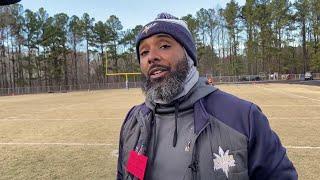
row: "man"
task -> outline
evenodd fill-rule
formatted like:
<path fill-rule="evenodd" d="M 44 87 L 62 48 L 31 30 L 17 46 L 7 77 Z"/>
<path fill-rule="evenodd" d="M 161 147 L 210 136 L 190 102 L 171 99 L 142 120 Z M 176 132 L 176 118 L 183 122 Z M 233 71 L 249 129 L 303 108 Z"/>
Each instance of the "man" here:
<path fill-rule="evenodd" d="M 144 80 L 142 89 L 146 96 L 146 100 L 143 104 L 133 107 L 129 112 L 123 124 L 120 135 L 117 179 L 178 180 L 200 180 L 235 179 L 239 180 L 250 179 L 293 179 L 297 179 L 296 171 L 286 154 L 286 150 L 281 144 L 277 135 L 271 130 L 266 117 L 256 105 L 221 91 L 213 86 L 207 85 L 206 79 L 199 78 L 199 74 L 197 70 L 196 49 L 192 36 L 185 23 L 169 14 L 162 13 L 153 21 L 147 24 L 137 36 L 136 45 L 137 54 Z"/>

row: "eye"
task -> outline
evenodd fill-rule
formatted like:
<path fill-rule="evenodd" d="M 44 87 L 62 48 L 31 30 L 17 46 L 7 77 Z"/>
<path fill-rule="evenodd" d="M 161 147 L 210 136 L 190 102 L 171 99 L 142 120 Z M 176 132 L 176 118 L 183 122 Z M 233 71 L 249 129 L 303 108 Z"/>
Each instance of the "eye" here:
<path fill-rule="evenodd" d="M 148 54 L 149 51 L 145 50 L 144 50 L 140 52 L 140 56 L 142 57 Z"/>
<path fill-rule="evenodd" d="M 165 45 L 161 45 L 160 48 L 161 49 L 167 49 L 171 47 L 169 44 L 163 44 Z"/>

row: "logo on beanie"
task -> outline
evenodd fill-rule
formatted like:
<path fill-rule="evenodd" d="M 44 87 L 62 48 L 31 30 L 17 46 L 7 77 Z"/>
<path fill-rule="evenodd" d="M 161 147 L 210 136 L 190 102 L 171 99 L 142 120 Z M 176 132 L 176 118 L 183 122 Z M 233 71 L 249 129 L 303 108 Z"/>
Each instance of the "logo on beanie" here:
<path fill-rule="evenodd" d="M 150 24 L 149 24 L 145 26 L 143 31 L 142 32 L 142 33 L 147 34 L 150 28 L 154 27 L 154 26 L 158 24 L 155 22 Z"/>

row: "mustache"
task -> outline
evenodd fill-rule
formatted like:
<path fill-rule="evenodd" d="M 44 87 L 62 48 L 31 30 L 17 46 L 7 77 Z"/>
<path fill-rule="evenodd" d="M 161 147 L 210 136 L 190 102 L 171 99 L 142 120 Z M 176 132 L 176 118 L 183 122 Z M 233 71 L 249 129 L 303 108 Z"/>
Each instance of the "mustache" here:
<path fill-rule="evenodd" d="M 148 76 L 152 70 L 156 68 L 166 70 L 166 71 L 170 71 L 171 69 L 171 67 L 169 66 L 158 64 L 155 64 L 151 65 L 148 71 Z"/>

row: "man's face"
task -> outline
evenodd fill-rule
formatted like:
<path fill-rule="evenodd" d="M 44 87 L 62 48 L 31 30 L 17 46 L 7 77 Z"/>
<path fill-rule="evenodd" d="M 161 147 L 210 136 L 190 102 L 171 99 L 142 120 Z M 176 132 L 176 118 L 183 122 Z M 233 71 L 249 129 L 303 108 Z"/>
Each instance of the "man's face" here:
<path fill-rule="evenodd" d="M 165 34 L 158 34 L 150 37 L 146 39 L 141 42 L 139 48 L 140 62 L 140 66 L 142 73 L 152 81 L 158 81 L 164 78 L 177 69 L 177 65 L 180 61 L 185 60 L 185 55 L 184 50 L 181 45 L 170 36 Z"/>
<path fill-rule="evenodd" d="M 146 39 L 142 41 L 139 47 L 140 61 L 140 67 L 143 74 L 143 84 L 142 89 L 146 95 L 148 99 L 152 101 L 156 100 L 160 100 L 164 102 L 171 102 L 173 98 L 181 92 L 182 92 L 184 84 L 183 84 L 188 74 L 189 70 L 188 64 L 183 47 L 169 35 L 162 34 L 158 34 Z"/>

